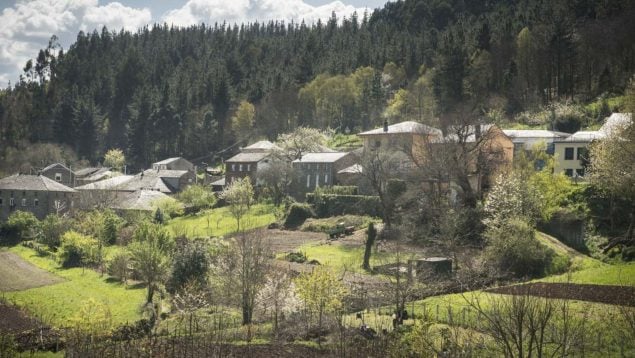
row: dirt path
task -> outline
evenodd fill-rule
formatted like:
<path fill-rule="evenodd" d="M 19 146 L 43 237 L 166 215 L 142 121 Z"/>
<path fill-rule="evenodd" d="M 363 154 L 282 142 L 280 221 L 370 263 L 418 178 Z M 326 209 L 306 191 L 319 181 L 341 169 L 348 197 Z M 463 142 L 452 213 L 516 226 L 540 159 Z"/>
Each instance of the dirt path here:
<path fill-rule="evenodd" d="M 64 281 L 64 279 L 39 268 L 24 260 L 14 253 L 5 251 L 0 251 L 0 291 L 4 292 L 24 290 L 58 283 Z"/>
<path fill-rule="evenodd" d="M 635 306 L 635 287 L 627 286 L 598 285 L 588 284 L 556 283 L 546 283 L 541 282 L 502 287 L 488 290 L 488 292 L 503 294 L 518 295 L 522 295 L 527 294 L 535 296 L 559 299 L 565 299 L 586 301 L 616 305 Z"/>
<path fill-rule="evenodd" d="M 0 332 L 17 333 L 41 327 L 41 325 L 38 321 L 30 317 L 16 307 L 0 302 Z"/>

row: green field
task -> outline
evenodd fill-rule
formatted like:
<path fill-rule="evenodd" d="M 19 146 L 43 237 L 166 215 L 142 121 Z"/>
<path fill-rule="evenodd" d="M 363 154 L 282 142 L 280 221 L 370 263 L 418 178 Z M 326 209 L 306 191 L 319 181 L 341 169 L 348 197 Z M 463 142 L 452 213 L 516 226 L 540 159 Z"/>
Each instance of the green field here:
<path fill-rule="evenodd" d="M 316 260 L 321 264 L 333 267 L 337 270 L 341 270 L 345 269 L 350 272 L 367 273 L 361 268 L 362 264 L 364 252 L 364 246 L 353 246 L 335 242 L 324 244 L 307 244 L 300 247 L 297 251 L 302 252 L 306 255 L 308 260 Z M 384 252 L 372 252 L 370 263 L 371 267 L 396 262 L 397 258 L 396 254 L 392 254 Z M 402 254 L 401 261 L 407 261 L 410 257 L 407 255 Z"/>
<path fill-rule="evenodd" d="M 231 214 L 228 207 L 207 210 L 196 214 L 176 218 L 169 221 L 167 227 L 176 235 L 183 235 L 189 237 L 200 237 L 223 236 L 236 232 L 237 228 L 236 220 Z M 257 204 L 252 206 L 248 213 L 241 219 L 241 227 L 245 229 L 251 229 L 266 226 L 276 221 L 275 212 L 276 208 L 272 205 L 262 204 Z"/>
<path fill-rule="evenodd" d="M 67 325 L 70 319 L 77 314 L 86 300 L 92 298 L 104 304 L 109 308 L 113 325 L 136 321 L 142 317 L 139 309 L 145 298 L 145 289 L 140 287 L 127 287 L 120 283 L 109 280 L 107 275 L 102 276 L 93 270 L 79 268 L 63 269 L 51 258 L 38 256 L 34 250 L 20 246 L 15 246 L 9 250 L 18 255 L 26 261 L 42 269 L 50 272 L 66 280 L 60 283 L 21 291 L 7 292 L 3 294 L 8 301 L 13 302 L 29 311 L 31 315 L 55 326 L 61 327 Z"/>

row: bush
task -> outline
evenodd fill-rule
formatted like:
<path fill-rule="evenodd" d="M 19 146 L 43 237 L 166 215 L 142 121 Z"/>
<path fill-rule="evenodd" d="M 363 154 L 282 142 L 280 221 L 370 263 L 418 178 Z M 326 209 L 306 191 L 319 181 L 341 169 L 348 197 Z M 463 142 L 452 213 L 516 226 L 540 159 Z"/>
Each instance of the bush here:
<path fill-rule="evenodd" d="M 290 253 L 289 253 L 285 256 L 286 260 L 290 262 L 301 263 L 305 263 L 308 259 L 304 252 L 292 252 Z"/>
<path fill-rule="evenodd" d="M 354 226 L 356 230 L 368 227 L 369 223 L 373 222 L 376 220 L 368 216 L 344 215 L 345 216 L 340 216 L 318 219 L 308 219 L 301 225 L 300 230 L 314 232 L 322 232 L 326 233 L 335 228 L 341 223 L 345 226 Z"/>
<path fill-rule="evenodd" d="M 128 253 L 124 251 L 115 254 L 109 261 L 107 265 L 107 271 L 109 275 L 118 279 L 124 283 L 127 281 L 130 272 L 130 268 L 131 262 L 130 257 Z"/>
<path fill-rule="evenodd" d="M 326 186 L 324 187 L 319 187 L 315 189 L 314 193 L 317 195 L 329 194 L 336 195 L 358 195 L 358 186 Z"/>
<path fill-rule="evenodd" d="M 30 239 L 36 236 L 39 229 L 39 222 L 35 215 L 30 212 L 26 212 L 18 210 L 11 214 L 8 218 L 4 226 L 5 236 L 2 241 L 8 244 L 13 244 L 26 239 Z"/>
<path fill-rule="evenodd" d="M 184 208 L 183 204 L 175 199 L 171 198 L 165 198 L 155 201 L 152 205 L 154 209 L 155 207 L 155 211 L 160 211 L 163 217 L 163 220 L 168 220 L 175 217 L 182 216 L 184 213 Z"/>
<path fill-rule="evenodd" d="M 98 241 L 91 237 L 83 235 L 74 231 L 70 231 L 61 236 L 61 245 L 58 251 L 58 259 L 63 267 L 76 267 L 96 262 Z"/>
<path fill-rule="evenodd" d="M 197 212 L 206 209 L 211 208 L 215 205 L 216 201 L 216 197 L 210 188 L 198 184 L 188 186 L 185 190 L 178 194 L 178 199 L 189 209 L 193 212 Z"/>
<path fill-rule="evenodd" d="M 53 250 L 59 247 L 61 238 L 62 235 L 71 228 L 71 221 L 64 216 L 59 216 L 55 214 L 48 214 L 45 219 L 41 221 L 40 228 L 41 229 L 37 238 L 37 241 L 42 244 L 46 245 Z"/>
<path fill-rule="evenodd" d="M 207 283 L 208 270 L 211 264 L 207 248 L 204 244 L 195 242 L 188 242 L 178 249 L 175 254 L 173 260 L 173 265 L 171 275 L 167 286 L 171 292 L 177 291 L 183 287 L 187 282 L 195 282 L 200 287 L 205 287 Z"/>
<path fill-rule="evenodd" d="M 317 216 L 321 218 L 348 214 L 355 215 L 380 217 L 382 212 L 380 199 L 376 196 L 352 195 L 343 195 L 323 194 L 317 195 L 310 192 L 307 196 L 307 202 L 313 205 Z"/>
<path fill-rule="evenodd" d="M 629 247 L 626 247 L 622 249 L 622 259 L 625 261 L 631 261 L 635 260 L 635 247 L 631 247 L 633 246 Z"/>
<path fill-rule="evenodd" d="M 493 226 L 489 227 L 485 234 L 487 241 L 487 246 L 485 252 L 485 256 L 488 262 L 492 263 L 496 268 L 502 271 L 511 273 L 515 276 L 520 277 L 530 276 L 533 277 L 543 275 L 551 264 L 554 256 L 554 251 L 545 247 L 535 238 L 535 230 L 525 220 L 518 218 L 512 218 L 507 220 L 498 226 Z"/>
<path fill-rule="evenodd" d="M 316 215 L 314 213 L 310 205 L 298 203 L 295 203 L 290 206 L 289 211 L 285 220 L 284 225 L 287 228 L 296 228 L 303 224 L 305 220 Z"/>

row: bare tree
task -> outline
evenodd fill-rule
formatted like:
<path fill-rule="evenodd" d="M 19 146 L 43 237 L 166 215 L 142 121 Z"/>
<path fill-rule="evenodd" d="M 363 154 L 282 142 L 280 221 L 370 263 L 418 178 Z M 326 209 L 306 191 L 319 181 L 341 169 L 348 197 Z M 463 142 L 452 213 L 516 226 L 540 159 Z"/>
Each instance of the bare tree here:
<path fill-rule="evenodd" d="M 240 301 L 242 313 L 242 320 L 243 324 L 251 324 L 257 295 L 266 282 L 267 277 L 270 267 L 270 260 L 272 256 L 269 243 L 264 238 L 264 233 L 261 229 L 250 233 L 240 232 L 232 241 L 231 245 L 221 259 L 219 277 L 223 280 L 223 284 L 229 299 L 236 298 Z"/>

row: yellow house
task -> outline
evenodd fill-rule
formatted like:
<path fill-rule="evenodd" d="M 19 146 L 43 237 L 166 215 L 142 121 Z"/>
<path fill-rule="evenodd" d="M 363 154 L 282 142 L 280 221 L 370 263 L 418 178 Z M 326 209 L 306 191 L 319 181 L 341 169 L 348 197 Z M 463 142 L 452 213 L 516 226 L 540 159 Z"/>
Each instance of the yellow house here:
<path fill-rule="evenodd" d="M 588 151 L 589 146 L 593 141 L 600 140 L 612 134 L 613 132 L 630 124 L 632 120 L 632 114 L 628 113 L 614 113 L 606 119 L 602 127 L 597 131 L 579 131 L 566 138 L 554 141 L 554 174 L 558 174 L 563 173 L 568 176 L 577 179 L 583 179 L 586 174 L 586 166 L 589 160 Z"/>
<path fill-rule="evenodd" d="M 586 165 L 588 162 L 588 148 L 590 143 L 604 137 L 603 133 L 599 131 L 579 131 L 566 138 L 554 142 L 554 174 L 558 174 L 563 173 L 568 176 L 574 178 L 583 178 L 586 174 Z"/>
<path fill-rule="evenodd" d="M 419 165 L 425 165 L 427 157 L 426 152 L 439 150 L 443 151 L 450 150 L 454 146 L 461 143 L 469 148 L 470 157 L 466 158 L 470 177 L 470 185 L 478 192 L 487 187 L 491 181 L 493 175 L 497 173 L 512 162 L 514 145 L 510 138 L 498 127 L 492 124 L 488 125 L 466 126 L 449 129 L 446 135 L 439 129 L 416 122 L 408 121 L 390 125 L 384 123 L 384 127 L 357 134 L 363 139 L 363 152 L 381 150 L 391 150 L 404 152 L 410 160 L 414 160 Z M 487 172 L 476 175 L 477 161 L 483 160 L 489 163 Z"/>

